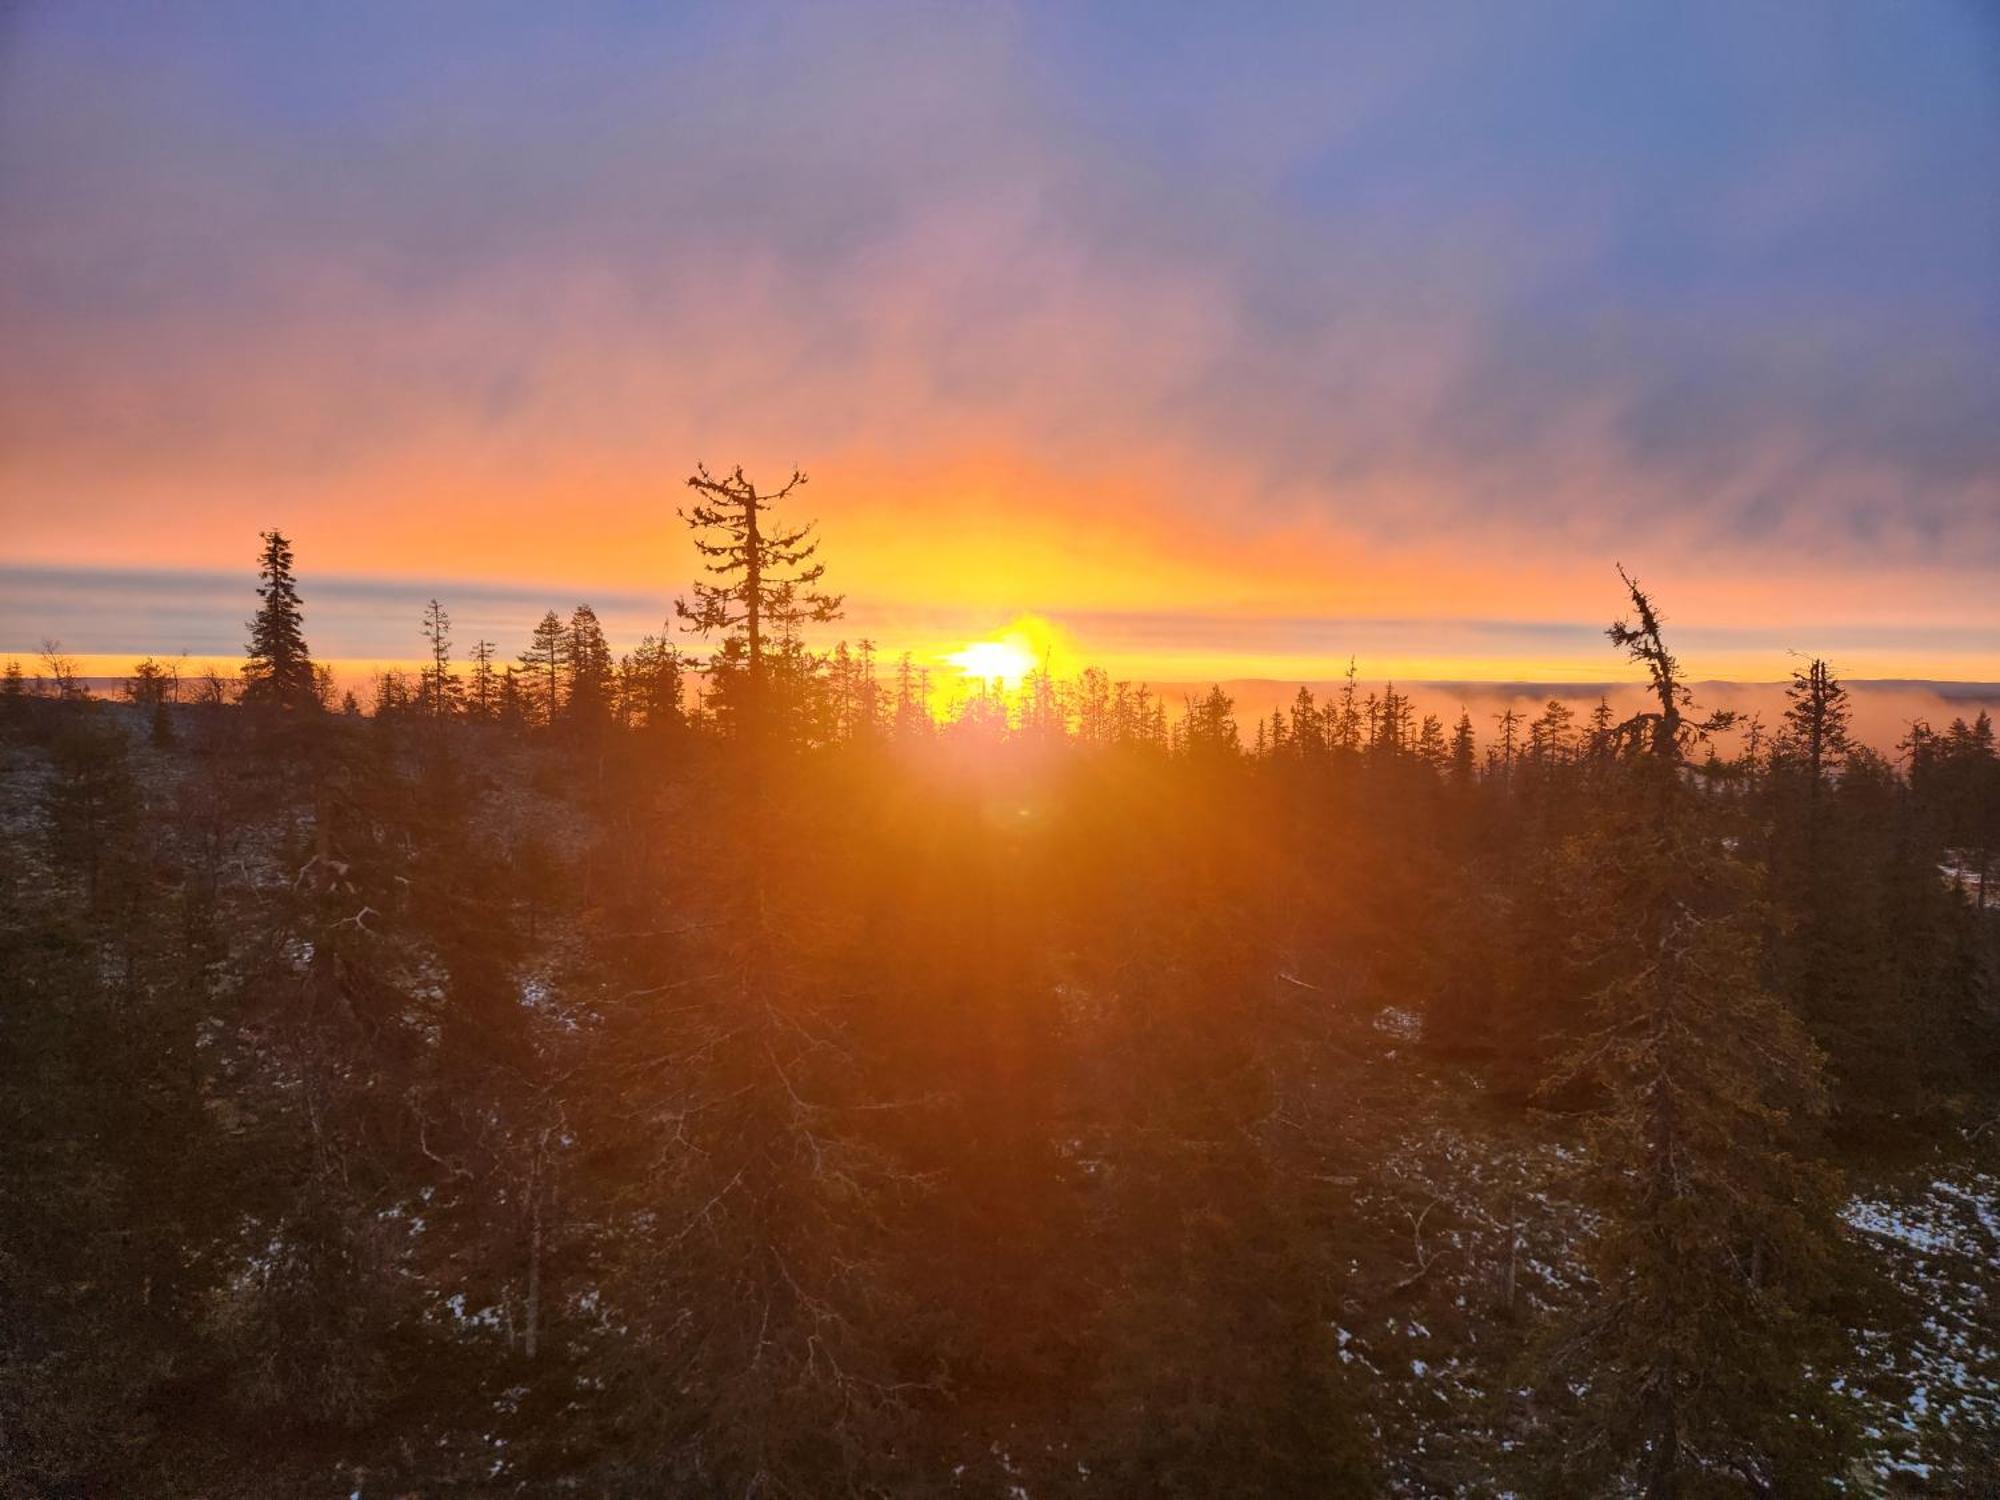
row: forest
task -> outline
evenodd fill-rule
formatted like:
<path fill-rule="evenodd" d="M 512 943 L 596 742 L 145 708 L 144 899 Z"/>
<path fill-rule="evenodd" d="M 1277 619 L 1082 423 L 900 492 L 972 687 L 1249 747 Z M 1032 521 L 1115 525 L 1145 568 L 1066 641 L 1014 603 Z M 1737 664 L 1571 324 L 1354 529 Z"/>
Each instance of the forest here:
<path fill-rule="evenodd" d="M 1971 1495 L 2000 1493 L 2000 902 L 1985 893 L 2000 838 L 2000 762 L 1989 717 L 1912 725 L 1894 750 L 1859 743 L 1836 669 L 1802 661 L 1780 723 L 1739 725 L 1693 701 L 1662 600 L 1607 567 L 1605 668 L 1644 680 L 1646 711 L 1447 722 L 1363 683 L 1246 724 L 1222 688 L 1184 705 L 1094 671 L 981 693 L 943 715 L 919 666 L 825 640 L 843 609 L 792 490 L 699 470 L 684 515 L 708 572 L 660 633 L 617 655 L 589 607 L 545 615 L 518 643 L 455 642 L 445 603 L 409 623 L 420 669 L 341 689 L 310 650 L 311 581 L 278 531 L 264 534 L 241 675 L 189 678 L 148 659 L 116 694 L 10 664 L 0 699 L 0 1496 L 994 1497 Z"/>

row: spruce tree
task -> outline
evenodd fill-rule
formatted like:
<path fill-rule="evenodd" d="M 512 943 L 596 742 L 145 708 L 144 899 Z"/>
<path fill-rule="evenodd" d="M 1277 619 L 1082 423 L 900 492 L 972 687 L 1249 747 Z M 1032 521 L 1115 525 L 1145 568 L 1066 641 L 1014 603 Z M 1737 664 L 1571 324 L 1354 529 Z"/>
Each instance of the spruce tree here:
<path fill-rule="evenodd" d="M 1454 728 L 1450 753 L 1450 768 L 1452 781 L 1460 786 L 1470 785 L 1474 778 L 1476 762 L 1476 744 L 1473 725 L 1469 713 L 1462 708 Z"/>
<path fill-rule="evenodd" d="M 587 735 L 595 734 L 609 725 L 614 695 L 614 667 L 611 652 L 595 612 L 589 605 L 577 605 L 566 630 L 564 651 L 568 667 L 568 690 L 563 717 L 572 730 Z"/>
<path fill-rule="evenodd" d="M 1847 691 L 1825 660 L 1814 658 L 1807 668 L 1795 671 L 1787 692 L 1788 704 L 1784 716 L 1795 750 L 1817 784 L 1842 764 L 1850 747 L 1849 728 L 1851 720 Z"/>
<path fill-rule="evenodd" d="M 1609 748 L 1612 730 L 1615 726 L 1615 716 L 1608 702 L 1608 696 L 1601 694 L 1598 704 L 1593 707 L 1590 714 L 1589 748 L 1593 756 Z"/>
<path fill-rule="evenodd" d="M 129 700 L 149 712 L 151 738 L 156 745 L 164 745 L 172 741 L 172 725 L 167 713 L 167 704 L 178 696 L 178 675 L 174 670 L 149 657 L 136 665 L 126 684 L 126 694 Z"/>
<path fill-rule="evenodd" d="M 1290 711 L 1289 742 L 1296 753 L 1302 756 L 1317 756 L 1326 749 L 1326 716 L 1316 705 L 1314 697 L 1310 689 L 1302 685 L 1298 690 Z"/>
<path fill-rule="evenodd" d="M 412 694 L 406 677 L 401 671 L 389 670 L 378 675 L 374 695 L 374 715 L 377 720 L 386 723 L 408 712 L 412 703 Z"/>
<path fill-rule="evenodd" d="M 1773 748 L 1765 799 L 1771 817 L 1769 862 L 1793 916 L 1775 940 L 1780 960 L 1776 967 L 1795 1008 L 1830 1053 L 1837 1077 L 1850 1078 L 1865 1065 L 1875 1041 L 1860 1045 L 1870 1030 L 1868 1013 L 1890 998 L 1870 991 L 1871 965 L 1864 941 L 1869 918 L 1861 901 L 1868 883 L 1837 830 L 1830 827 L 1830 780 L 1849 752 L 1847 692 L 1824 661 L 1816 658 L 1793 675 L 1783 727 Z"/>
<path fill-rule="evenodd" d="M 1559 699 L 1552 697 L 1545 702 L 1544 712 L 1529 725 L 1529 757 L 1543 772 L 1551 771 L 1569 760 L 1574 749 L 1573 710 Z"/>
<path fill-rule="evenodd" d="M 500 726 L 511 733 L 519 733 L 529 722 L 528 694 L 522 682 L 522 675 L 515 665 L 509 664 L 501 675 L 497 700 L 496 714 Z"/>
<path fill-rule="evenodd" d="M 264 544 L 259 566 L 261 607 L 251 621 L 242 700 L 247 705 L 298 710 L 319 706 L 317 677 L 302 631 L 302 609 L 293 572 L 292 545 L 278 530 L 260 533 Z"/>
<path fill-rule="evenodd" d="M 1519 734 L 1521 716 L 1511 705 L 1502 713 L 1493 717 L 1501 733 L 1492 753 L 1498 758 L 1494 762 L 1503 778 L 1510 778 L 1518 756 Z"/>
<path fill-rule="evenodd" d="M 23 720 L 27 698 L 26 682 L 19 660 L 15 658 L 8 658 L 4 671 L 0 671 L 0 728 L 8 728 Z"/>
<path fill-rule="evenodd" d="M 553 727 L 560 717 L 569 664 L 569 634 L 559 616 L 551 609 L 536 625 L 529 648 L 519 658 L 521 667 L 528 680 L 523 685 L 522 706 L 530 721 Z"/>
<path fill-rule="evenodd" d="M 497 716 L 499 709 L 498 675 L 494 667 L 495 643 L 482 638 L 476 641 L 468 656 L 472 668 L 466 701 L 466 709 L 470 716 L 482 722 L 489 721 Z"/>
<path fill-rule="evenodd" d="M 766 526 L 764 514 L 807 482 L 798 470 L 776 491 L 760 493 L 739 466 L 720 479 L 701 466 L 686 482 L 701 498 L 681 515 L 695 535 L 695 546 L 714 582 L 696 581 L 694 603 L 676 599 L 676 612 L 691 632 L 706 637 L 722 636 L 722 649 L 711 666 L 739 732 L 754 741 L 764 732 L 770 709 L 770 639 L 808 623 L 826 623 L 839 617 L 842 598 L 816 588 L 824 573 L 811 523 L 799 527 Z"/>
<path fill-rule="evenodd" d="M 899 740 L 910 741 L 926 736 L 934 728 L 928 704 L 928 674 L 916 666 L 912 654 L 906 651 L 898 659 L 893 715 L 894 733 Z"/>
<path fill-rule="evenodd" d="M 1847 692 L 1826 661 L 1815 657 L 1806 668 L 1794 672 L 1793 681 L 1787 691 L 1788 705 L 1785 711 L 1784 758 L 1796 763 L 1805 781 L 1805 834 L 1808 878 L 1819 879 L 1817 867 L 1822 841 L 1822 810 L 1826 782 L 1844 763 L 1851 746 L 1849 727 L 1851 719 Z"/>
<path fill-rule="evenodd" d="M 1426 714 L 1422 718 L 1413 747 L 1413 752 L 1420 761 L 1441 773 L 1449 766 L 1451 755 L 1445 736 L 1442 722 L 1435 714 Z"/>
<path fill-rule="evenodd" d="M 620 693 L 622 718 L 635 729 L 656 733 L 676 731 L 686 726 L 682 661 L 665 630 L 659 635 L 644 636 L 635 652 L 623 660 L 620 671 Z"/>
<path fill-rule="evenodd" d="M 449 614 L 434 597 L 428 604 L 422 619 L 422 628 L 429 658 L 420 675 L 420 701 L 426 714 L 434 720 L 442 720 L 458 710 L 464 687 L 451 669 L 451 639 Z"/>
<path fill-rule="evenodd" d="M 1239 728 L 1233 717 L 1234 700 L 1217 684 L 1201 697 L 1189 703 L 1179 727 L 1181 748 L 1192 758 L 1232 758 L 1241 751 Z"/>
<path fill-rule="evenodd" d="M 1627 578 L 1635 619 L 1613 625 L 1609 637 L 1647 670 L 1659 708 L 1632 716 L 1616 732 L 1624 752 L 1617 798 L 1572 855 L 1579 961 L 1597 984 L 1588 1026 L 1551 1083 L 1592 1090 L 1585 1191 L 1602 1224 L 1587 1253 L 1596 1289 L 1590 1305 L 1550 1348 L 1551 1371 L 1581 1398 L 1565 1461 L 1593 1484 L 1632 1483 L 1652 1500 L 1706 1492 L 1728 1475 L 1762 1493 L 1808 1493 L 1833 1474 L 1841 1427 L 1813 1362 L 1831 1357 L 1839 1339 L 1823 1308 L 1837 1236 L 1837 1177 L 1807 1156 L 1801 1121 L 1822 1108 L 1819 1055 L 1791 1013 L 1761 986 L 1759 873 L 1728 852 L 1706 801 L 1684 773 L 1685 750 L 1720 719 L 1691 720 L 1688 693 L 1649 596 Z"/>
<path fill-rule="evenodd" d="M 1351 656 L 1337 701 L 1337 706 L 1330 707 L 1327 727 L 1328 737 L 1333 747 L 1348 752 L 1356 752 L 1361 748 L 1363 719 L 1358 699 L 1357 662 Z"/>

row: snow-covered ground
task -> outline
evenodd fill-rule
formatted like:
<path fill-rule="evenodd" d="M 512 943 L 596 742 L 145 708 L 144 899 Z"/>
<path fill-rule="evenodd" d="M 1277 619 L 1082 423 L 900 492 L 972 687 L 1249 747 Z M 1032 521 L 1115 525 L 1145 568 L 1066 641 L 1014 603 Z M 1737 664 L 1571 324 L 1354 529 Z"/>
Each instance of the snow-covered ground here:
<path fill-rule="evenodd" d="M 1901 1315 L 1855 1333 L 1855 1369 L 1842 1385 L 1861 1402 L 1871 1473 L 1889 1494 L 2000 1494 L 2000 1175 L 1966 1164 L 1912 1183 L 1858 1195 L 1846 1206 L 1845 1217 L 1899 1295 Z"/>

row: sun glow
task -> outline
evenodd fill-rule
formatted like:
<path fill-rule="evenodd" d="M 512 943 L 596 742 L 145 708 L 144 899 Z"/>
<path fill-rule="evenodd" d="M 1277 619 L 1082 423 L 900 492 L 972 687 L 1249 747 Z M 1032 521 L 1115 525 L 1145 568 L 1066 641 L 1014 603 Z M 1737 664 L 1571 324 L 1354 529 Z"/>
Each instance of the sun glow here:
<path fill-rule="evenodd" d="M 997 683 L 1011 691 L 1036 669 L 1038 659 L 1022 637 L 1011 635 L 1000 640 L 975 642 L 948 656 L 947 660 L 958 666 L 965 677 L 988 683 Z"/>
<path fill-rule="evenodd" d="M 943 654 L 942 661 L 959 669 L 961 684 L 976 685 L 983 691 L 999 690 L 1010 694 L 1020 689 L 1025 680 L 1043 670 L 1058 676 L 1073 672 L 1080 667 L 1066 634 L 1052 622 L 1035 615 L 1020 615 L 988 639 L 971 642 L 959 650 Z"/>

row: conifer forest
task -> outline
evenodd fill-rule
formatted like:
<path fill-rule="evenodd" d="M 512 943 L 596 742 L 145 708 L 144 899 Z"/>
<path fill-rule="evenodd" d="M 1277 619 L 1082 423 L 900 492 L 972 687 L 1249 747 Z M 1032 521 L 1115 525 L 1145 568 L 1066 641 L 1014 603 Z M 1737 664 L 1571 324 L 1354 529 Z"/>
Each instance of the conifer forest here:
<path fill-rule="evenodd" d="M 313 558 L 275 530 L 243 554 L 244 658 L 201 675 L 149 657 L 118 684 L 88 683 L 58 649 L 12 663 L 0 688 L 0 1497 L 502 1497 L 1980 1496 L 2000 1493 L 2000 894 L 2000 760 L 1985 712 L 1864 743 L 1836 668 L 1801 657 L 1778 720 L 1747 725 L 1699 699 L 1674 650 L 1682 620 L 1636 569 L 1603 577 L 1604 673 L 1644 683 L 1643 709 L 1451 718 L 1360 677 L 1248 723 L 1223 689 L 1171 701 L 1142 683 L 1039 669 L 941 709 L 924 667 L 839 638 L 840 537 L 808 527 L 804 494 L 703 468 L 679 499 L 703 580 L 653 636 L 617 651 L 588 605 L 523 620 L 516 640 L 460 639 L 446 598 L 406 622 L 411 666 L 344 684 L 315 661 Z"/>

